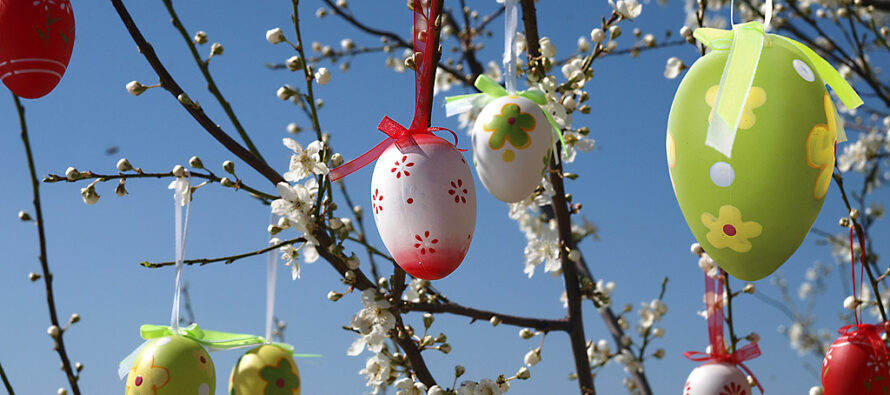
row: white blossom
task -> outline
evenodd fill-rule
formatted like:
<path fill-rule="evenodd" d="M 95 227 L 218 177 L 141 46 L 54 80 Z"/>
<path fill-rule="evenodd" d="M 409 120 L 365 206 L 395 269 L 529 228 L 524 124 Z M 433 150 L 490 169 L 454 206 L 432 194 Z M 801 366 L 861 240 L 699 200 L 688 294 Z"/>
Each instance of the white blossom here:
<path fill-rule="evenodd" d="M 396 390 L 396 395 L 425 395 L 427 391 L 427 387 L 423 383 L 417 382 L 410 378 L 406 377 L 395 382 L 394 386 Z"/>
<path fill-rule="evenodd" d="M 614 11 L 618 13 L 622 18 L 627 19 L 633 19 L 637 17 L 641 14 L 642 8 L 642 4 L 637 0 L 619 0 L 616 2 L 609 0 L 609 4 L 613 7 Z"/>
<path fill-rule="evenodd" d="M 673 79 L 677 77 L 686 67 L 682 60 L 676 57 L 671 57 L 667 60 L 664 73 L 664 77 L 668 79 Z"/>
<path fill-rule="evenodd" d="M 524 357 L 524 363 L 528 366 L 535 366 L 541 359 L 540 350 L 536 349 L 531 349 Z"/>
<path fill-rule="evenodd" d="M 324 147 L 324 143 L 317 140 L 309 144 L 305 149 L 297 142 L 290 138 L 283 138 L 283 144 L 295 152 L 291 157 L 288 173 L 284 173 L 284 178 L 289 181 L 294 182 L 298 181 L 313 174 L 322 175 L 327 175 L 329 171 L 328 167 L 321 161 L 320 154 Z"/>
<path fill-rule="evenodd" d="M 331 79 L 331 75 L 328 69 L 324 67 L 320 67 L 315 74 L 315 80 L 318 84 L 322 85 L 326 85 Z"/>
<path fill-rule="evenodd" d="M 271 210 L 273 214 L 286 217 L 292 227 L 303 233 L 308 233 L 309 213 L 312 206 L 313 202 L 309 189 L 305 186 L 299 184 L 293 185 L 283 182 L 277 184 L 277 189 L 281 198 L 274 200 L 271 204 Z"/>

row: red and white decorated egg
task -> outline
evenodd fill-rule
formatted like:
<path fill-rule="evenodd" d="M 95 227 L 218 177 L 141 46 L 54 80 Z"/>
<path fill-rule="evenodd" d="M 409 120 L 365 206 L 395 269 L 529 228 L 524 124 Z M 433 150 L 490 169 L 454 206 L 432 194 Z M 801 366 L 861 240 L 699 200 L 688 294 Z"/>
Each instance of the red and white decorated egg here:
<path fill-rule="evenodd" d="M 451 273 L 460 265 L 471 243 L 476 222 L 476 201 L 474 181 L 467 163 L 463 156 L 451 143 L 431 134 L 415 134 L 409 137 L 403 138 L 386 149 L 376 162 L 371 184 L 372 207 L 377 228 L 384 244 L 397 263 L 408 273 L 418 278 L 429 280 L 439 279 Z"/>
<path fill-rule="evenodd" d="M 745 375 L 734 365 L 729 363 L 713 362 L 709 362 L 694 369 L 688 377 L 683 391 L 683 395 L 752 395 L 751 388 Z"/>
<path fill-rule="evenodd" d="M 60 81 L 67 68 L 72 53 L 75 36 L 75 22 L 72 8 L 69 0 L 0 0 L 0 80 L 15 94 L 21 97 L 30 99 L 42 97 L 52 91 Z"/>
<path fill-rule="evenodd" d="M 864 336 L 859 335 L 853 332 L 841 336 L 831 345 L 823 361 L 822 374 L 823 395 L 847 395 L 851 394 L 868 395 L 882 395 L 890 393 L 890 361 L 888 361 L 887 354 L 875 349 L 870 341 Z M 876 342 L 879 346 L 882 342 L 877 338 Z"/>

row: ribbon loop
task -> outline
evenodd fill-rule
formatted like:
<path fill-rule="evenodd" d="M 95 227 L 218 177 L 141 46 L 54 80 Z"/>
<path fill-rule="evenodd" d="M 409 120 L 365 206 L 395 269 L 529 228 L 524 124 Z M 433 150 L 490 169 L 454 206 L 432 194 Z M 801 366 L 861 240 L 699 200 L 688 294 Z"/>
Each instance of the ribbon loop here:
<path fill-rule="evenodd" d="M 732 148 L 743 110 L 749 94 L 767 36 L 763 24 L 755 21 L 742 24 L 735 24 L 731 31 L 711 28 L 697 28 L 692 35 L 704 45 L 714 50 L 728 50 L 729 52 L 719 85 L 714 107 L 714 112 L 708 126 L 705 144 L 713 148 L 728 158 L 731 158 Z M 848 108 L 855 108 L 864 103 L 854 90 L 832 66 L 807 46 L 784 36 L 769 35 L 769 38 L 779 38 L 784 39 L 800 50 L 815 67 L 817 73 L 825 83 L 829 85 Z M 847 139 L 841 128 L 837 141 L 842 142 Z M 766 24 L 769 23 L 771 11 L 767 10 Z"/>
<path fill-rule="evenodd" d="M 737 365 L 748 375 L 752 377 L 760 392 L 764 393 L 762 386 L 753 373 L 742 363 L 762 355 L 757 343 L 750 343 L 738 349 L 732 353 L 727 353 L 723 335 L 723 323 L 724 319 L 723 308 L 723 279 L 726 273 L 721 269 L 716 278 L 712 278 L 705 274 L 705 286 L 706 290 L 705 299 L 707 307 L 707 313 L 710 353 L 691 351 L 684 352 L 684 357 L 696 362 L 703 362 L 707 361 Z"/>

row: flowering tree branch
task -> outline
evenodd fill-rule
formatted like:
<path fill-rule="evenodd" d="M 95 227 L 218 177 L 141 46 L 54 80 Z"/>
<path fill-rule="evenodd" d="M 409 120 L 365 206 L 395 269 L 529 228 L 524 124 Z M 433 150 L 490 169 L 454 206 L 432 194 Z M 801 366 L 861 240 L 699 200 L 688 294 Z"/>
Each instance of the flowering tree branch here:
<path fill-rule="evenodd" d="M 3 384 L 9 395 L 14 395 L 14 391 L 10 382 L 2 367 L 2 364 L 0 364 L 0 380 L 2 380 Z"/>
<path fill-rule="evenodd" d="M 568 319 L 543 319 L 509 315 L 467 307 L 453 302 L 448 302 L 444 303 L 405 303 L 404 306 L 408 311 L 415 311 L 433 313 L 446 313 L 468 317 L 472 318 L 471 323 L 477 320 L 482 320 L 489 321 L 494 319 L 499 323 L 522 327 L 528 327 L 547 332 L 556 330 L 568 332 L 570 328 Z"/>
<path fill-rule="evenodd" d="M 240 254 L 217 258 L 208 258 L 184 260 L 183 263 L 189 265 L 197 264 L 201 266 L 211 263 L 222 262 L 229 264 L 241 259 L 254 256 L 261 255 L 267 252 L 286 246 L 302 242 L 306 242 L 306 239 L 302 237 L 298 237 L 277 243 L 265 248 Z M 156 263 L 146 262 L 144 261 L 139 264 L 148 268 L 157 268 L 175 265 L 174 261 Z"/>
<path fill-rule="evenodd" d="M 189 35 L 173 7 L 172 0 L 162 0 L 167 9 L 171 17 L 171 21 L 174 26 L 180 33 L 187 45 L 195 61 L 206 81 L 208 90 L 213 94 L 239 134 L 250 152 L 262 161 L 265 161 L 241 124 L 234 112 L 229 102 L 226 100 L 216 84 L 209 70 L 209 59 L 203 61 L 197 51 L 195 43 Z"/>
<path fill-rule="evenodd" d="M 110 0 L 129 33 L 143 55 L 159 77 L 161 86 L 168 91 L 177 99 L 185 110 L 215 139 L 230 151 L 265 177 L 274 184 L 285 181 L 283 177 L 258 157 L 254 155 L 229 136 L 212 120 L 206 114 L 201 107 L 192 101 L 175 80 L 160 60 L 153 48 L 146 40 L 138 28 L 121 0 Z"/>
<path fill-rule="evenodd" d="M 16 106 L 21 128 L 21 138 L 24 145 L 31 181 L 33 196 L 33 203 L 35 211 L 35 221 L 38 229 L 39 247 L 39 260 L 42 270 L 46 294 L 46 300 L 49 312 L 51 324 L 48 333 L 54 340 L 54 349 L 57 353 L 61 361 L 61 367 L 65 373 L 72 391 L 74 395 L 80 395 L 81 393 L 78 383 L 79 377 L 79 368 L 77 373 L 70 361 L 64 342 L 64 333 L 68 328 L 62 329 L 58 318 L 53 289 L 52 285 L 53 275 L 49 268 L 47 254 L 47 242 L 44 229 L 45 225 L 40 198 L 38 177 L 36 171 L 30 143 L 25 115 L 25 109 L 18 97 L 13 94 L 13 99 Z M 11 389 L 3 373 L 3 380 L 11 394 Z M 73 315 L 71 322 L 75 322 Z"/>

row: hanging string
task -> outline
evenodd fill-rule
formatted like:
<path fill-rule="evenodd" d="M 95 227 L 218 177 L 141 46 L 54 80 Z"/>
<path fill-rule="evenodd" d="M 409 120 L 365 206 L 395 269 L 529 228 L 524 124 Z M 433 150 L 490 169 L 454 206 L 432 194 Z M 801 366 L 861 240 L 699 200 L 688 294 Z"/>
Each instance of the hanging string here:
<path fill-rule="evenodd" d="M 517 91 L 516 84 L 517 55 L 516 41 L 518 18 L 518 0 L 505 0 L 505 43 L 504 48 L 503 63 L 505 70 L 504 76 L 506 89 L 509 95 L 515 95 Z"/>
<path fill-rule="evenodd" d="M 268 253 L 267 276 L 266 309 L 266 325 L 265 338 L 267 343 L 272 342 L 274 319 L 274 313 L 275 295 L 277 276 L 277 250 L 272 250 Z M 274 224 L 277 223 L 274 215 L 270 215 L 270 222 Z"/>
<path fill-rule="evenodd" d="M 175 235 L 175 264 L 176 272 L 174 298 L 171 316 L 171 327 L 174 333 L 179 333 L 180 309 L 180 298 L 182 286 L 182 277 L 186 239 L 188 231 L 188 223 L 191 197 L 190 174 L 186 171 L 187 176 L 179 178 L 170 185 L 174 191 Z M 185 216 L 183 219 L 182 208 L 185 205 Z"/>

